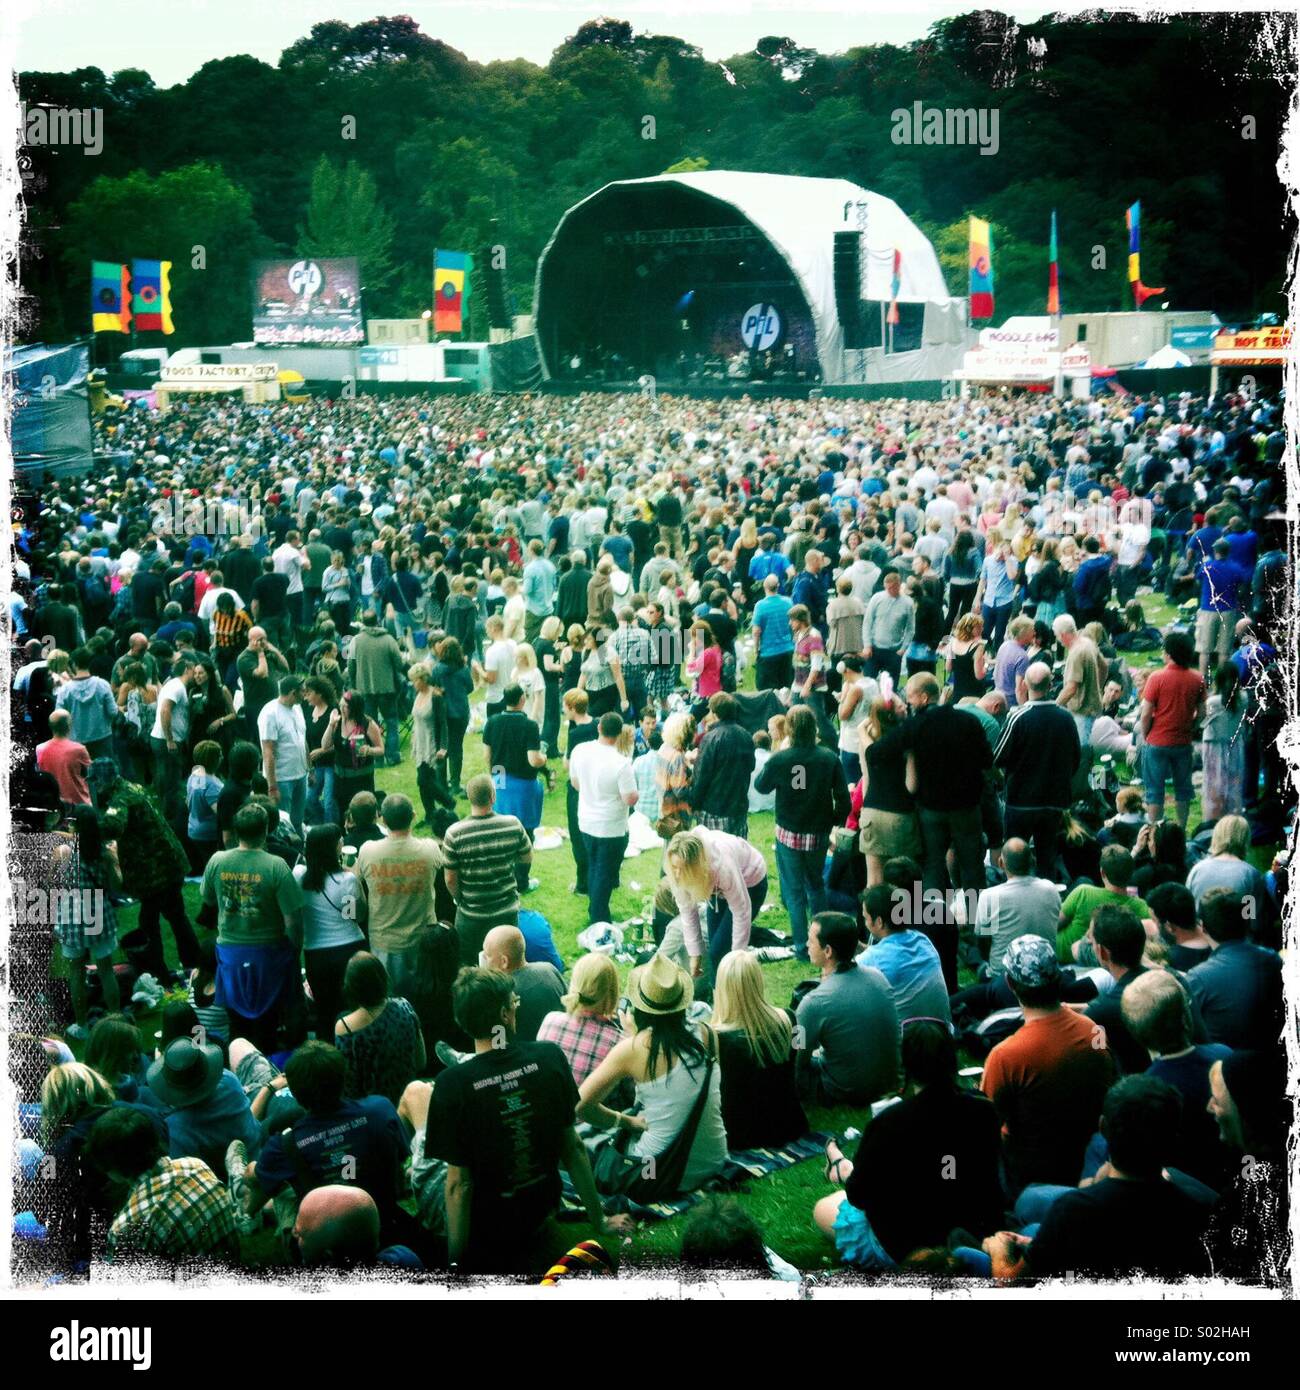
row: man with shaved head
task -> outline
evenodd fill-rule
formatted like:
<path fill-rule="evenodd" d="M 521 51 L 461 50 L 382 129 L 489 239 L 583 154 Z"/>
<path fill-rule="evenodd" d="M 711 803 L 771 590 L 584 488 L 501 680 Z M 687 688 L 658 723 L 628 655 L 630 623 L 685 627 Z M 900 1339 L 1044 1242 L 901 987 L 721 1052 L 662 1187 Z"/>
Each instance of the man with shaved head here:
<path fill-rule="evenodd" d="M 1072 803 L 1072 783 L 1083 756 L 1076 721 L 1069 711 L 1051 699 L 1052 672 L 1045 662 L 1035 662 L 1023 673 L 1027 700 L 1010 711 L 994 754 L 994 765 L 1005 771 L 1006 835 L 1033 842 L 1038 875 L 1053 880 L 1063 813 Z"/>
<path fill-rule="evenodd" d="M 299 1207 L 292 1234 L 304 1266 L 354 1267 L 374 1262 L 380 1247 L 380 1215 L 373 1198 L 362 1189 L 340 1185 L 328 1185 L 313 1189 L 304 1196 Z"/>
<path fill-rule="evenodd" d="M 549 962 L 525 963 L 525 938 L 517 926 L 502 925 L 492 929 L 484 939 L 483 962 L 486 968 L 502 971 L 510 977 L 519 1000 L 516 1018 L 516 1036 L 525 1041 L 535 1040 L 542 1021 L 548 1013 L 563 1009 L 564 976 Z"/>
<path fill-rule="evenodd" d="M 269 642 L 267 632 L 262 626 L 253 626 L 248 632 L 248 646 L 238 657 L 236 665 L 244 694 L 244 717 L 250 731 L 250 741 L 259 742 L 257 730 L 258 718 L 264 706 L 279 696 L 279 679 L 289 673 L 288 660 Z"/>

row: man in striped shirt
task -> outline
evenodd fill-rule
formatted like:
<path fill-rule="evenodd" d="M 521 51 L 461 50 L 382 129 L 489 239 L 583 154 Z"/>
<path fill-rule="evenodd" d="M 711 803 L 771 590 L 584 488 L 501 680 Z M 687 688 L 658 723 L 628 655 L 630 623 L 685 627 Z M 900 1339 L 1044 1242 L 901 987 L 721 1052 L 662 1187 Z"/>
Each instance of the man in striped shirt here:
<path fill-rule="evenodd" d="M 443 839 L 445 884 L 457 903 L 456 924 L 462 965 L 476 965 L 485 936 L 495 926 L 518 924 L 519 898 L 515 868 L 527 868 L 532 862 L 532 844 L 518 817 L 495 813 L 495 787 L 491 774 L 482 773 L 471 779 L 466 788 L 471 816 L 450 826 Z"/>

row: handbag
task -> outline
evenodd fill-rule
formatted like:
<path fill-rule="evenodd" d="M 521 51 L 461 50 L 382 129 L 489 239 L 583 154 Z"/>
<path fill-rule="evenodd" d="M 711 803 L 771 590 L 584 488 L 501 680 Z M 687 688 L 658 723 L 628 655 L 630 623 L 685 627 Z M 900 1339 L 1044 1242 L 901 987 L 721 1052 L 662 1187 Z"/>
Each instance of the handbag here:
<path fill-rule="evenodd" d="M 630 1143 L 631 1135 L 619 1134 L 597 1149 L 592 1164 L 593 1175 L 598 1189 L 603 1195 L 622 1195 L 642 1205 L 676 1195 L 680 1189 L 687 1167 L 690 1153 L 709 1094 L 712 1075 L 716 1060 L 710 1032 L 710 1052 L 699 1094 L 684 1125 L 667 1149 L 653 1158 L 653 1177 L 645 1176 L 646 1158 L 627 1154 L 620 1145 Z"/>

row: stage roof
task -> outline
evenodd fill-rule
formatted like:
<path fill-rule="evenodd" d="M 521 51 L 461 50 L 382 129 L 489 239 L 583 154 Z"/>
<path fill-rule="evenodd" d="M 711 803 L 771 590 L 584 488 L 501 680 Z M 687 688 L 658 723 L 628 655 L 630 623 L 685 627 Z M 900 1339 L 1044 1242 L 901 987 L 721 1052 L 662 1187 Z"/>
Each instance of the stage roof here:
<path fill-rule="evenodd" d="M 858 202 L 866 202 L 866 238 L 863 299 L 878 301 L 890 300 L 895 247 L 902 251 L 899 302 L 949 306 L 952 302 L 932 243 L 894 201 L 845 180 L 735 171 L 702 171 L 611 182 L 570 208 L 560 220 L 538 262 L 535 303 L 540 313 L 543 267 L 570 219 L 581 218 L 584 207 L 618 195 L 619 190 L 660 186 L 682 189 L 729 206 L 763 234 L 789 265 L 814 316 L 818 353 L 825 367 L 839 360 L 843 339 L 836 308 L 834 273 L 834 233 L 858 229 Z"/>

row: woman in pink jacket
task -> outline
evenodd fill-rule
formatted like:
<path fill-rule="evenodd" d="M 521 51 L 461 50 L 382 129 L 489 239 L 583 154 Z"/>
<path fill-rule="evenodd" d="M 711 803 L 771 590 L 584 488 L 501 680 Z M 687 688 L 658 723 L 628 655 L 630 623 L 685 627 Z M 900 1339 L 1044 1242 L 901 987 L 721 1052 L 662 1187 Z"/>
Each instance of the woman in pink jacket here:
<path fill-rule="evenodd" d="M 665 870 L 682 923 L 693 978 L 705 976 L 705 951 L 700 919 L 701 907 L 708 907 L 707 976 L 711 986 L 719 961 L 730 951 L 747 950 L 753 919 L 767 897 L 767 865 L 760 851 L 746 840 L 723 832 L 700 827 L 674 835 L 665 853 Z"/>

